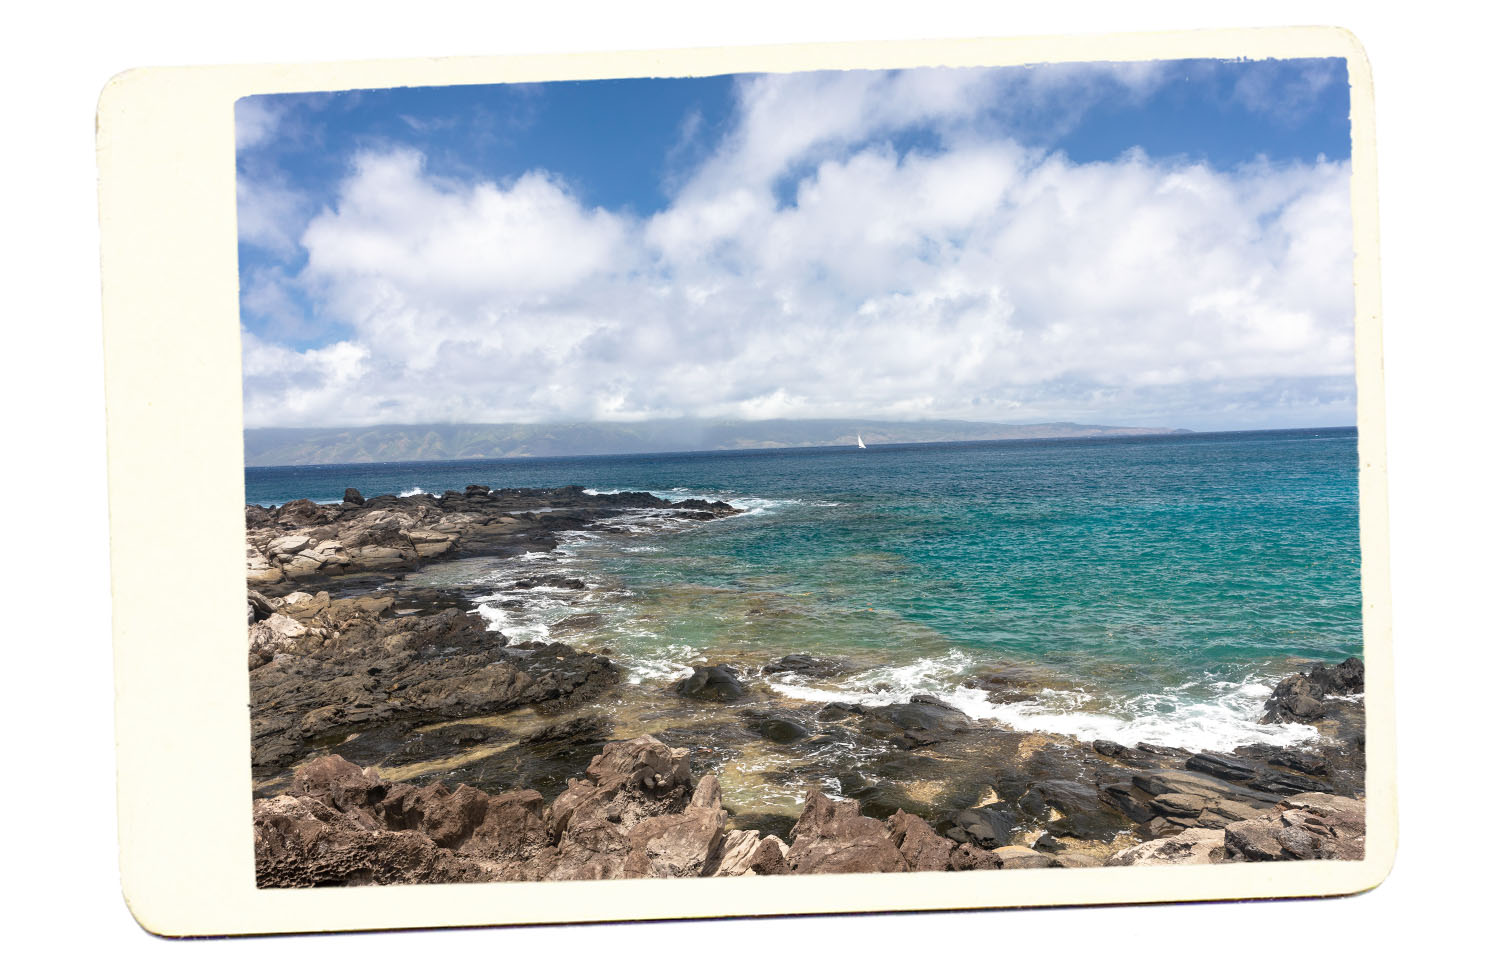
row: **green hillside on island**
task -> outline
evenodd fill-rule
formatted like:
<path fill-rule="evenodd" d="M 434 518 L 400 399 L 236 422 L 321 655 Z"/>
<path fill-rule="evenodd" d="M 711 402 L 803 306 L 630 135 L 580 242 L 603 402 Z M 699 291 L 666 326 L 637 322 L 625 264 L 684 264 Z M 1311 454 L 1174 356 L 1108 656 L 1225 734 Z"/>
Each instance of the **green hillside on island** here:
<path fill-rule="evenodd" d="M 621 454 L 854 445 L 858 435 L 869 445 L 926 442 L 946 442 L 1185 433 L 1186 429 L 1106 426 L 1060 422 L 1017 424 L 965 421 L 880 421 L 849 419 L 758 420 L 754 421 L 698 421 L 684 420 L 621 422 L 381 425 L 357 428 L 261 428 L 244 430 L 246 466 L 316 465 L 400 461 L 430 461 Z"/>

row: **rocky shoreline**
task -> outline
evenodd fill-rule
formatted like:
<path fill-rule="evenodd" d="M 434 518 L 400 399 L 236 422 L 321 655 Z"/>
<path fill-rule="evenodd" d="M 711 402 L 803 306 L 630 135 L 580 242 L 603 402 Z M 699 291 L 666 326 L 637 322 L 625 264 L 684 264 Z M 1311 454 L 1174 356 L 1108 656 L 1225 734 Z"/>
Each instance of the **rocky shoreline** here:
<path fill-rule="evenodd" d="M 247 604 L 257 878 L 262 886 L 1069 867 L 1286 859 L 1357 859 L 1363 854 L 1363 665 L 1355 658 L 1331 668 L 1318 663 L 1281 681 L 1267 702 L 1264 721 L 1312 724 L 1320 741 L 1307 747 L 1244 746 L 1231 752 L 1204 752 L 1008 730 L 923 694 L 889 705 L 799 702 L 770 690 L 770 679 L 792 672 L 838 676 L 845 660 L 796 655 L 702 665 L 672 686 L 631 684 L 607 653 L 552 641 L 512 642 L 474 614 L 471 596 L 434 573 L 453 561 L 504 560 L 554 549 L 563 533 L 619 532 L 621 516 L 650 516 L 663 525 L 686 526 L 737 514 L 729 504 L 694 500 L 672 503 L 648 493 L 591 494 L 579 487 L 535 490 L 472 487 L 438 496 L 365 498 L 351 488 L 342 503 L 247 507 Z M 998 664 L 970 681 L 997 701 L 1029 697 L 1046 686 L 1038 672 Z M 767 781 L 800 793 L 796 807 L 739 805 L 733 794 Z M 516 590 L 582 584 L 539 566 L 510 583 Z"/>

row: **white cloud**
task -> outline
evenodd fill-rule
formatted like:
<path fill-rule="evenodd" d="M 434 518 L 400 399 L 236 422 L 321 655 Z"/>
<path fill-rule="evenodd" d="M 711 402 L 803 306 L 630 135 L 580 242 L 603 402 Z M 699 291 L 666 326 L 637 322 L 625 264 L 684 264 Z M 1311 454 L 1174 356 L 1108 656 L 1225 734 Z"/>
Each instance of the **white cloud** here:
<path fill-rule="evenodd" d="M 1264 60 L 1245 65 L 1232 92 L 1232 97 L 1250 110 L 1287 121 L 1297 121 L 1304 117 L 1324 90 L 1340 79 L 1336 60 L 1321 59 L 1293 64 L 1274 60 Z"/>
<path fill-rule="evenodd" d="M 281 120 L 281 112 L 277 109 L 275 100 L 263 97 L 247 97 L 235 102 L 236 149 L 242 150 L 263 144 L 274 135 Z"/>
<path fill-rule="evenodd" d="M 363 155 L 356 162 L 354 175 L 345 183 L 335 210 L 325 210 L 309 223 L 301 241 L 309 253 L 309 276 L 335 280 L 366 279 L 432 300 L 461 299 L 498 293 L 538 296 L 577 285 L 603 269 L 617 266 L 625 258 L 621 220 L 605 211 L 583 211 L 563 184 L 543 172 L 529 172 L 505 188 L 483 182 L 470 185 L 446 183 L 423 175 L 421 157 L 413 151 Z"/>
<path fill-rule="evenodd" d="M 241 173 L 237 176 L 237 230 L 239 240 L 268 250 L 282 258 L 293 256 L 298 250 L 297 238 L 305 225 L 309 203 L 302 194 L 274 181 L 262 181 Z"/>
<path fill-rule="evenodd" d="M 300 239 L 309 259 L 300 281 L 351 337 L 327 348 L 297 354 L 246 335 L 247 424 L 359 424 L 388 421 L 848 416 L 1145 422 L 1225 428 L 1352 419 L 1352 281 L 1347 164 L 1253 165 L 1231 172 L 1154 160 L 1137 152 L 1110 163 L 1075 164 L 964 124 L 995 83 L 979 72 L 913 72 L 903 75 L 803 75 L 745 84 L 739 125 L 681 186 L 668 209 L 644 220 L 584 207 L 557 178 L 534 171 L 507 185 L 439 179 L 410 151 L 363 155 L 332 206 L 311 220 Z M 948 129 L 939 144 L 901 155 L 882 138 L 919 118 Z M 1093 82 L 1142 90 L 1156 81 L 1146 69 L 1126 66 Z M 789 198 L 774 187 L 790 175 L 797 179 Z"/>

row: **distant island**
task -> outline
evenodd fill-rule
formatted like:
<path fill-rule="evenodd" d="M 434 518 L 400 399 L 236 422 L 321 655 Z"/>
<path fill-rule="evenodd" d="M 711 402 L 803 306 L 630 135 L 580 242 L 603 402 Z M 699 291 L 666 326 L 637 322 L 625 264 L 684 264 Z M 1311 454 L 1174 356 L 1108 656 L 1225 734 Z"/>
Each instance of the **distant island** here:
<path fill-rule="evenodd" d="M 1189 433 L 1187 429 L 1090 425 L 1065 422 L 1018 424 L 951 420 L 931 421 L 890 421 L 847 419 L 803 419 L 799 420 L 721 421 L 666 420 L 641 422 L 395 424 L 350 428 L 256 428 L 244 430 L 246 466 L 273 466 L 629 454 L 854 445 L 859 435 L 869 445 L 908 443 L 1173 434 Z"/>

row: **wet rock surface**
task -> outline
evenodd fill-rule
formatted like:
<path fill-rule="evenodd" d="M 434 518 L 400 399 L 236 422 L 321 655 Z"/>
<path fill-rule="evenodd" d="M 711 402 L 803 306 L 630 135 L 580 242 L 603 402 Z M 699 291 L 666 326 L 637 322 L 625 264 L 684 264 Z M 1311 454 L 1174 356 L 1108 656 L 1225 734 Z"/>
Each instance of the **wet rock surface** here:
<path fill-rule="evenodd" d="M 819 658 L 804 654 L 791 654 L 765 665 L 761 669 L 762 674 L 788 673 L 806 676 L 826 677 L 840 674 L 848 669 L 848 665 L 839 659 Z"/>
<path fill-rule="evenodd" d="M 745 695 L 747 689 L 734 668 L 727 665 L 716 665 L 708 667 L 695 667 L 692 674 L 675 685 L 674 689 L 678 694 L 698 700 L 723 702 L 737 700 Z"/>

